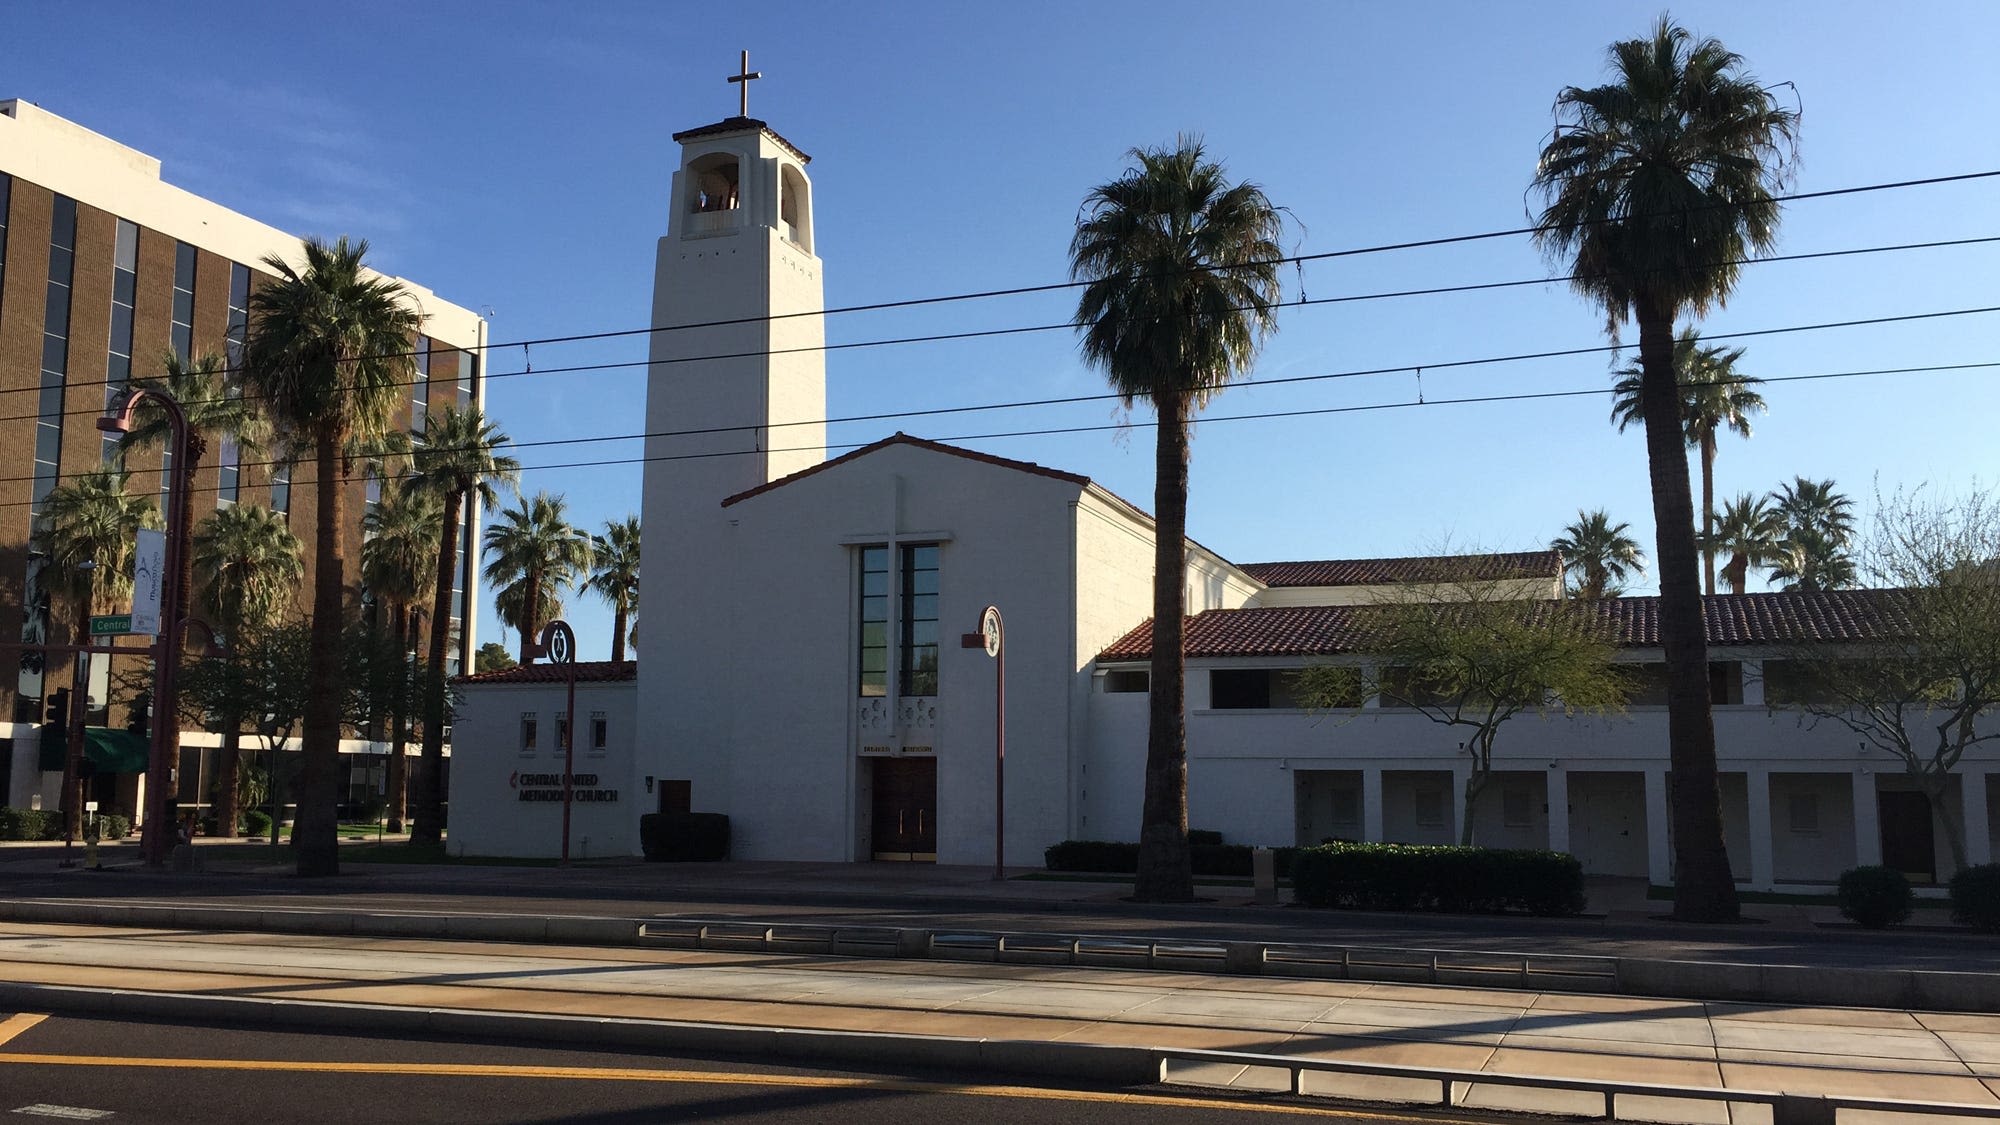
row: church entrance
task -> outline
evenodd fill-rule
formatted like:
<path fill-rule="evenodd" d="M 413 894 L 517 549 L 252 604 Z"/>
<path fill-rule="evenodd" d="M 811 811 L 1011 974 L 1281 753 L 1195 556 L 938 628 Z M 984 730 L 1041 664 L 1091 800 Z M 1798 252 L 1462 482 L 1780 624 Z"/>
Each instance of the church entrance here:
<path fill-rule="evenodd" d="M 935 862 L 937 846 L 936 797 L 936 759 L 925 757 L 883 757 L 869 759 L 872 770 L 872 858 L 878 861 Z"/>

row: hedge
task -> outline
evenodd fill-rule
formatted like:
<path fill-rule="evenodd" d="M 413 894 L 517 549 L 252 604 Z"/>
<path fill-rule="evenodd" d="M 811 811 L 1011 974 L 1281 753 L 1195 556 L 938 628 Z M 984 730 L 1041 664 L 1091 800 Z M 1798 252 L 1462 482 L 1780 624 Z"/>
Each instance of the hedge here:
<path fill-rule="evenodd" d="M 2000 932 L 2000 864 L 1991 863 L 1966 867 L 1956 873 L 1950 881 L 1949 889 L 1953 920 L 1983 932 Z"/>
<path fill-rule="evenodd" d="M 1139 844 L 1123 842 L 1072 840 L 1052 845 L 1045 850 L 1045 866 L 1048 871 L 1088 873 L 1134 874 L 1137 870 Z M 1250 878 L 1253 874 L 1253 847 L 1240 844 L 1190 843 L 1190 855 L 1193 872 L 1196 876 Z M 1274 848 L 1277 877 L 1290 876 L 1295 847 Z"/>
<path fill-rule="evenodd" d="M 1291 867 L 1295 898 L 1307 906 L 1476 913 L 1519 911 L 1545 916 L 1581 913 L 1586 903 L 1581 864 L 1571 855 L 1549 851 L 1368 843 L 1333 843 L 1299 849 Z"/>
<path fill-rule="evenodd" d="M 716 813 L 651 813 L 640 816 L 640 829 L 642 851 L 648 861 L 714 861 L 727 859 L 730 843 L 730 827 L 727 815 Z"/>
<path fill-rule="evenodd" d="M 1837 893 L 1840 913 L 1864 928 L 1880 929 L 1905 921 L 1911 913 L 1914 894 L 1907 879 L 1900 871 L 1882 866 L 1863 866 L 1847 870 L 1840 876 Z"/>
<path fill-rule="evenodd" d="M 0 839 L 16 841 L 60 840 L 63 830 L 63 816 L 60 810 L 37 810 L 13 808 L 0 808 Z"/>

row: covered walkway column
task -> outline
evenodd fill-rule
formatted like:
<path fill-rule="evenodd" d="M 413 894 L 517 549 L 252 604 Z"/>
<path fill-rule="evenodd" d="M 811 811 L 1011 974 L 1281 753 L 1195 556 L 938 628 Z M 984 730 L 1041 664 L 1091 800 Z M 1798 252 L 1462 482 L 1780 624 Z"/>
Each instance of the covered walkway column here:
<path fill-rule="evenodd" d="M 1568 852 L 1571 848 L 1567 771 L 1561 768 L 1550 768 L 1546 776 L 1546 819 L 1549 851 Z"/>
<path fill-rule="evenodd" d="M 1674 881 L 1669 826 L 1666 770 L 1662 768 L 1646 769 L 1645 778 L 1646 831 L 1649 881 L 1656 885 L 1669 885 Z"/>
<path fill-rule="evenodd" d="M 1987 773 L 1983 771 L 1967 770 L 1961 772 L 1961 804 L 1967 862 L 1973 866 L 1991 862 L 1991 830 L 1989 820 Z"/>
<path fill-rule="evenodd" d="M 1768 889 L 1774 884 L 1772 817 L 1768 768 L 1753 767 L 1746 770 L 1746 785 L 1748 804 L 1748 844 L 1750 852 L 1750 885 L 1756 889 Z"/>
<path fill-rule="evenodd" d="M 1363 840 L 1367 842 L 1381 842 L 1384 838 L 1383 782 L 1382 769 L 1378 767 L 1367 767 L 1362 770 L 1362 820 Z"/>
<path fill-rule="evenodd" d="M 1882 862 L 1882 853 L 1876 778 L 1873 772 L 1863 769 L 1853 774 L 1853 795 L 1852 800 L 1856 863 L 1860 866 L 1879 866 Z"/>

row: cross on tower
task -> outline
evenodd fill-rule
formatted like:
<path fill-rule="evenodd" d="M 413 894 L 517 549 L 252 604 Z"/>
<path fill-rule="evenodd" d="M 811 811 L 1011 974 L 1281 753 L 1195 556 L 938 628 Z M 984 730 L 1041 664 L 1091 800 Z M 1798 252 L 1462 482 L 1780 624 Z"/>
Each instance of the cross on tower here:
<path fill-rule="evenodd" d="M 739 74 L 727 77 L 727 82 L 739 85 L 739 116 L 747 117 L 747 102 L 748 82 L 762 78 L 761 72 L 753 72 L 748 69 L 748 50 L 742 50 L 740 59 Z"/>

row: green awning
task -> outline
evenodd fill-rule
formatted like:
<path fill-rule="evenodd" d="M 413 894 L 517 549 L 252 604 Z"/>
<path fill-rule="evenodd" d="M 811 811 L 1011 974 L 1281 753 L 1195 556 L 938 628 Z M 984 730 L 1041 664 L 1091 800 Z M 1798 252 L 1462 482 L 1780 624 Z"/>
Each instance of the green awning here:
<path fill-rule="evenodd" d="M 84 751 L 98 773 L 145 773 L 148 764 L 149 744 L 145 735 L 118 728 L 86 727 L 84 731 Z M 47 740 L 40 753 L 40 768 L 46 772 L 61 772 L 64 768 L 65 747 L 58 740 Z"/>

